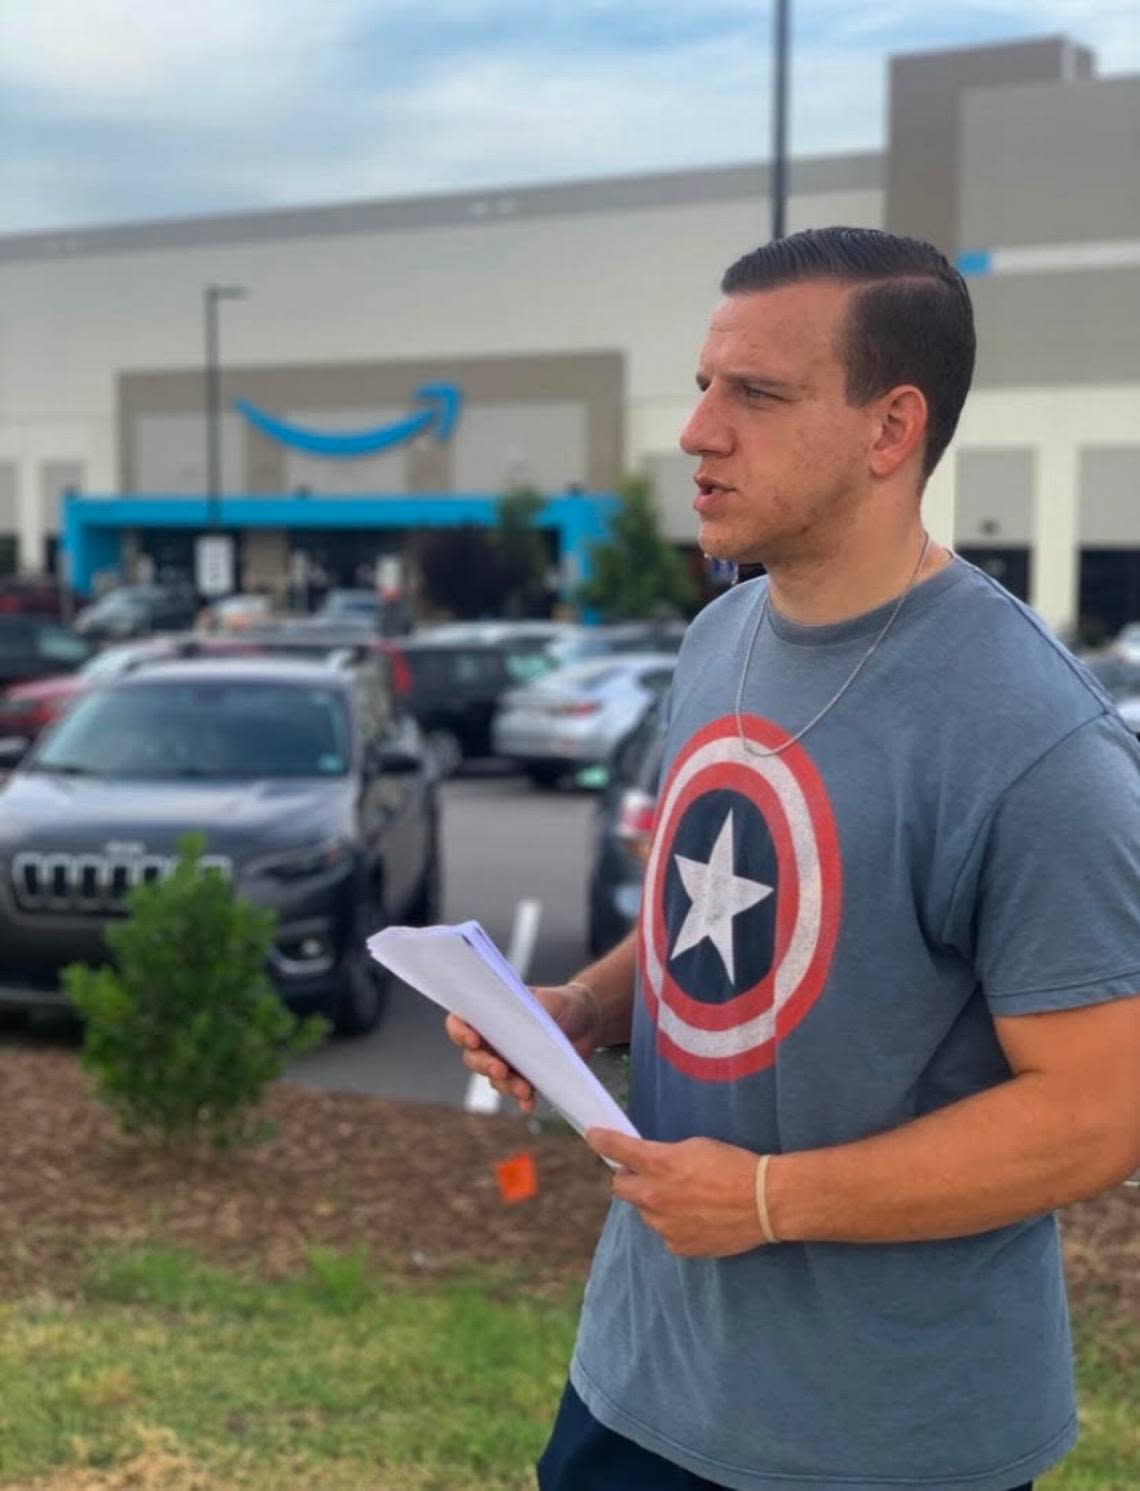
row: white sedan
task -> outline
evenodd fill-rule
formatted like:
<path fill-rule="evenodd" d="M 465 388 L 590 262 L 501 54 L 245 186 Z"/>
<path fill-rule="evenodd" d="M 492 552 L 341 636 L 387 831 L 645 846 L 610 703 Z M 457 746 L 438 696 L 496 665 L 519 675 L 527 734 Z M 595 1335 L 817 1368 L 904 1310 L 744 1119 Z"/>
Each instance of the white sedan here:
<path fill-rule="evenodd" d="M 568 771 L 605 762 L 613 748 L 636 726 L 652 703 L 664 693 L 671 683 L 676 657 L 672 652 L 612 655 L 558 669 L 525 687 L 511 691 L 501 700 L 492 731 L 494 752 L 499 756 L 514 762 L 538 785 L 551 785 Z"/>

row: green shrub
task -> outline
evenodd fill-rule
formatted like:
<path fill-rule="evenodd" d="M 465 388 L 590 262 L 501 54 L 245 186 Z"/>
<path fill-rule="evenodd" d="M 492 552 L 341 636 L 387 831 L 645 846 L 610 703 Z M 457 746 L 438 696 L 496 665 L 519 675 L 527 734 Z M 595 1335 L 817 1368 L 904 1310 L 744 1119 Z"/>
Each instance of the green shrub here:
<path fill-rule="evenodd" d="M 179 842 L 179 860 L 169 878 L 131 891 L 128 918 L 106 932 L 116 965 L 95 969 L 76 963 L 64 970 L 65 990 L 86 1022 L 82 1064 L 94 1075 L 99 1096 L 113 1109 L 126 1131 L 167 1146 L 207 1140 L 219 1149 L 261 1137 L 268 1126 L 255 1122 L 254 1111 L 268 1083 L 280 1076 L 287 1061 L 320 1041 L 327 1026 L 319 1017 L 298 1021 L 281 1003 L 264 973 L 275 922 L 274 914 L 239 899 L 221 871 L 199 867 L 203 836 L 190 834 Z"/>

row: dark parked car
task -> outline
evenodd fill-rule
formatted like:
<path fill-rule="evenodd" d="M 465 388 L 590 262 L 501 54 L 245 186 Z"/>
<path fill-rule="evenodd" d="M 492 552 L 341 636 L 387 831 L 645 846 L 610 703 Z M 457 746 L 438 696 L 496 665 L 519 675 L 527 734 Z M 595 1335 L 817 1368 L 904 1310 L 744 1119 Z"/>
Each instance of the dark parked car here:
<path fill-rule="evenodd" d="M 314 620 L 336 623 L 364 622 L 382 634 L 394 636 L 406 634 L 411 628 L 411 611 L 406 599 L 400 596 L 388 597 L 369 589 L 335 589 L 329 592 L 314 615 Z"/>
<path fill-rule="evenodd" d="M 0 581 L 0 615 L 33 615 L 61 621 L 69 614 L 69 610 L 82 602 L 79 597 L 68 594 L 54 575 L 21 574 L 9 576 Z"/>
<path fill-rule="evenodd" d="M 400 649 L 410 677 L 408 706 L 422 727 L 442 775 L 449 775 L 465 759 L 492 755 L 491 725 L 502 694 L 549 671 L 553 665 L 541 641 L 480 642 L 476 640 L 438 641 L 429 636 L 401 639 Z"/>
<path fill-rule="evenodd" d="M 194 626 L 199 610 L 193 589 L 181 586 L 131 585 L 117 588 L 80 613 L 75 622 L 75 631 L 94 641 L 122 641 L 149 635 L 155 632 L 181 631 Z"/>
<path fill-rule="evenodd" d="M 366 952 L 365 937 L 391 920 L 436 920 L 440 882 L 436 779 L 414 720 L 395 708 L 378 669 L 368 660 L 307 661 L 259 657 L 149 662 L 84 694 L 30 751 L 0 794 L 0 1007 L 18 1011 L 65 1005 L 58 974 L 69 961 L 105 961 L 104 928 L 123 912 L 130 887 L 169 873 L 180 837 L 192 829 L 205 834 L 205 860 L 229 876 L 243 896 L 278 913 L 268 973 L 291 1009 L 327 1013 L 341 1033 L 356 1034 L 373 1027 L 383 1007 L 388 978 Z"/>
<path fill-rule="evenodd" d="M 396 696 L 403 701 L 410 694 L 411 682 L 403 651 L 403 642 L 378 634 L 368 623 L 353 619 L 341 621 L 316 617 L 283 619 L 263 625 L 253 626 L 242 631 L 240 639 L 243 644 L 259 650 L 297 656 L 314 656 L 343 650 L 360 654 L 367 653 L 386 660 L 390 684 Z"/>
<path fill-rule="evenodd" d="M 643 875 L 652 835 L 664 742 L 660 701 L 652 707 L 633 731 L 616 747 L 608 763 L 609 781 L 597 804 L 593 861 L 588 884 L 588 940 L 591 956 L 600 956 L 623 938 L 636 923 L 640 901 Z"/>
<path fill-rule="evenodd" d="M 0 615 L 0 688 L 34 679 L 73 672 L 92 655 L 93 649 L 90 643 L 57 623 L 35 615 Z"/>

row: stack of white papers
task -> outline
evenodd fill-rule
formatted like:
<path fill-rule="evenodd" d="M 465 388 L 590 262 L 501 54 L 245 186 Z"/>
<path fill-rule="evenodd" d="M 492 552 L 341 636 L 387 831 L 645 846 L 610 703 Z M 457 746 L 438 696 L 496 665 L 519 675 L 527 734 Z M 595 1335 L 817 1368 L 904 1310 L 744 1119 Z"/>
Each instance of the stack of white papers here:
<path fill-rule="evenodd" d="M 471 1025 L 504 1060 L 530 1082 L 580 1134 L 595 1125 L 638 1137 L 628 1118 L 477 922 L 470 921 L 453 926 L 389 927 L 369 938 L 367 947 L 374 958 L 415 989 Z"/>

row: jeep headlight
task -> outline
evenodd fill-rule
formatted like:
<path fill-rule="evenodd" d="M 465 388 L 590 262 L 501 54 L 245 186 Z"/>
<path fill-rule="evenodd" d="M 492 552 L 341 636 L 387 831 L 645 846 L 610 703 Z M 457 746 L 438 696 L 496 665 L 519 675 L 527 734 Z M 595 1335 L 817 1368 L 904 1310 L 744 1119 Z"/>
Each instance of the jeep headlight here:
<path fill-rule="evenodd" d="M 251 861 L 244 871 L 246 876 L 271 878 L 286 883 L 317 877 L 337 868 L 350 858 L 351 846 L 344 839 L 330 839 Z"/>

